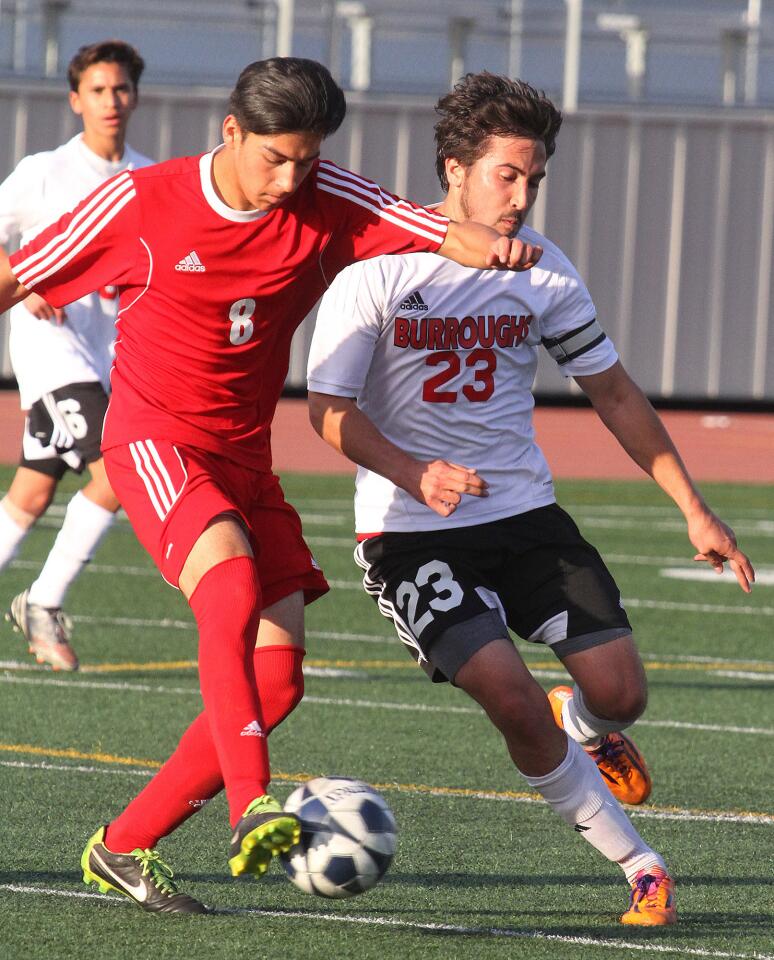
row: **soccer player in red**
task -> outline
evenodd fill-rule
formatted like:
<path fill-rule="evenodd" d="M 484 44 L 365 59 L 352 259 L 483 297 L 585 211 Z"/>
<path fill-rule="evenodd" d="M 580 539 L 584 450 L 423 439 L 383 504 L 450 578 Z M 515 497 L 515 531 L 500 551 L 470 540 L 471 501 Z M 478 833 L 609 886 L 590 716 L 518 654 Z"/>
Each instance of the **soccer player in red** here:
<path fill-rule="evenodd" d="M 101 445 L 109 478 L 140 539 L 169 583 L 180 588 L 194 612 L 199 632 L 199 673 L 204 710 L 184 734 L 172 758 L 115 821 L 95 832 L 81 858 L 85 881 L 123 894 L 152 912 L 206 912 L 205 905 L 178 891 L 154 846 L 225 785 L 233 832 L 229 861 L 232 875 L 265 873 L 272 856 L 296 842 L 301 827 L 267 792 L 270 776 L 266 736 L 297 704 L 303 693 L 303 606 L 328 589 L 302 538 L 299 517 L 285 501 L 271 468 L 270 424 L 286 375 L 291 335 L 337 272 L 350 263 L 379 254 L 433 251 L 470 266 L 529 269 L 543 251 L 474 223 L 459 224 L 385 192 L 378 185 L 318 158 L 322 140 L 337 129 L 345 114 L 344 95 L 321 64 L 294 58 L 276 58 L 251 64 L 240 74 L 223 127 L 224 144 L 204 156 L 180 159 L 115 177 L 14 255 L 0 274 L 0 311 L 35 291 L 56 307 L 109 282 L 121 291 L 111 400 Z"/>

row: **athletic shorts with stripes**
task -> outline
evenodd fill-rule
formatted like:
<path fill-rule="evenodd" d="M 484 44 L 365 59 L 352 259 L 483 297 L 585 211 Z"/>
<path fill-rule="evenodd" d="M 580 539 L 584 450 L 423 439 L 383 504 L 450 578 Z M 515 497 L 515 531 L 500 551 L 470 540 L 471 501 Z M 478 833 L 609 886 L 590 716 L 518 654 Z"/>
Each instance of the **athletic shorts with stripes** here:
<path fill-rule="evenodd" d="M 101 383 L 94 381 L 68 384 L 42 396 L 33 403 L 27 415 L 23 437 L 20 465 L 59 480 L 70 469 L 80 474 L 87 465 L 100 459 L 102 455 L 100 449 L 103 424 L 108 405 L 108 397 Z"/>
<path fill-rule="evenodd" d="M 178 586 L 179 575 L 193 546 L 212 518 L 225 513 L 235 514 L 248 533 L 255 556 L 265 608 L 299 590 L 303 590 L 305 602 L 310 603 L 328 591 L 327 581 L 303 539 L 300 518 L 291 505 L 286 502 L 277 477 L 273 473 L 258 472 L 214 454 L 162 440 L 147 439 L 105 450 L 103 455 L 108 478 L 132 525 L 139 540 L 152 557 L 165 580 L 173 586 Z"/>
<path fill-rule="evenodd" d="M 509 638 L 507 627 L 529 642 L 546 644 L 558 658 L 632 634 L 616 583 L 596 549 L 583 538 L 571 517 L 555 503 L 504 519 L 478 525 L 414 533 L 383 533 L 357 544 L 355 559 L 364 572 L 363 584 L 385 617 L 391 620 L 405 646 L 434 682 L 452 681 L 461 667 L 480 649 L 497 638 Z"/>

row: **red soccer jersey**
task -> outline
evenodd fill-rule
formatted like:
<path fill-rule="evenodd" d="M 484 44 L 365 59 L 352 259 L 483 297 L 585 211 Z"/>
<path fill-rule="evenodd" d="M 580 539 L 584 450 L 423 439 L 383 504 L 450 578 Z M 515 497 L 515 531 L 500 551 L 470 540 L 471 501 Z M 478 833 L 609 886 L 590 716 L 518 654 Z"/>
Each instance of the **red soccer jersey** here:
<path fill-rule="evenodd" d="M 212 153 L 118 174 L 10 258 L 17 280 L 58 307 L 108 283 L 120 288 L 120 304 L 116 356 L 111 378 L 113 393 L 104 429 L 103 449 L 145 438 L 163 439 L 208 450 L 257 469 L 270 469 L 270 423 L 286 377 L 292 334 L 338 271 L 349 263 L 383 253 L 436 251 L 445 237 L 448 221 L 438 214 L 392 196 L 371 181 L 320 160 L 294 194 L 274 210 L 264 213 L 232 210 L 219 199 L 211 183 Z"/>

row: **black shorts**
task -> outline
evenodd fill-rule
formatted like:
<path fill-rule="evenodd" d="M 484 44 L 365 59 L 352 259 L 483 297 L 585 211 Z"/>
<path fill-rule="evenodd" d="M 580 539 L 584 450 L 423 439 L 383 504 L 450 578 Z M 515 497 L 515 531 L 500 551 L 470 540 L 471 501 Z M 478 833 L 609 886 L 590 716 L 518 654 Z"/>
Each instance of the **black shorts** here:
<path fill-rule="evenodd" d="M 365 571 L 363 586 L 376 601 L 382 614 L 393 622 L 400 638 L 434 682 L 450 681 L 475 652 L 493 640 L 508 637 L 506 625 L 526 641 L 547 644 L 559 658 L 631 633 L 631 626 L 622 605 L 619 589 L 596 549 L 583 538 L 570 515 L 555 504 L 481 525 L 415 533 L 385 533 L 358 544 L 354 559 Z"/>
<path fill-rule="evenodd" d="M 85 382 L 70 384 L 43 395 L 33 404 L 28 413 L 22 443 L 20 465 L 60 480 L 69 468 L 80 474 L 86 465 L 101 458 L 100 447 L 104 420 L 108 405 L 108 397 L 100 382 Z"/>

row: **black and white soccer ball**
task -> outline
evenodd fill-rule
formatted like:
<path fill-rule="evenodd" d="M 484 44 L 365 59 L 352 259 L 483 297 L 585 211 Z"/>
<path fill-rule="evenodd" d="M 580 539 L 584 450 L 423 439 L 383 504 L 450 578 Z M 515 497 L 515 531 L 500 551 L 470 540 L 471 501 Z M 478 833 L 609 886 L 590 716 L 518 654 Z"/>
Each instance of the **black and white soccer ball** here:
<path fill-rule="evenodd" d="M 392 812 L 384 799 L 374 788 L 359 780 L 341 777 L 321 777 L 309 781 L 292 792 L 285 805 L 285 810 L 299 816 L 302 830 L 300 843 L 280 855 L 289 879 L 304 892 L 330 898 L 343 898 L 357 895 L 373 887 L 385 874 L 395 853 L 397 841 L 396 825 Z"/>

